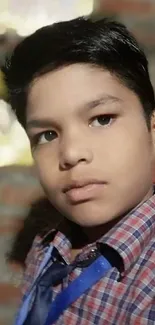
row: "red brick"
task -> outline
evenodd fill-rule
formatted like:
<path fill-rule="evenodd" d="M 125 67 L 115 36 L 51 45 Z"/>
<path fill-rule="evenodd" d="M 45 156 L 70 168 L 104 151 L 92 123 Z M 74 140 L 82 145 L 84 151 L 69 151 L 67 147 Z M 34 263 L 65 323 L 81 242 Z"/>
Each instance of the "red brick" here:
<path fill-rule="evenodd" d="M 40 187 L 36 188 L 24 186 L 22 187 L 15 187 L 11 185 L 8 184 L 2 187 L 1 188 L 1 202 L 2 200 L 3 204 L 14 205 L 19 204 L 23 206 L 28 206 L 26 205 L 32 202 L 43 194 L 43 192 Z"/>
<path fill-rule="evenodd" d="M 0 318 L 0 325 L 8 325 L 8 322 L 3 320 Z"/>
<path fill-rule="evenodd" d="M 8 265 L 11 271 L 12 270 L 14 272 L 20 273 L 24 271 L 23 270 L 22 266 L 18 263 L 13 262 L 9 262 Z"/>
<path fill-rule="evenodd" d="M 15 165 L 9 165 L 11 166 L 6 166 L 0 167 L 0 174 L 8 173 L 12 174 L 10 173 L 17 173 L 15 172 L 19 173 L 19 172 L 24 174 L 27 175 L 31 175 L 36 177 L 36 172 L 35 167 L 31 166 L 27 166 Z"/>
<path fill-rule="evenodd" d="M 0 235 L 2 235 L 10 233 L 14 233 L 18 232 L 21 228 L 23 224 L 23 222 L 22 218 L 20 219 L 16 218 L 18 219 L 13 219 L 13 221 L 10 217 L 10 219 L 6 224 L 5 221 L 5 216 L 1 216 L 1 220 L 3 220 L 3 222 L 1 222 L 0 227 Z"/>
<path fill-rule="evenodd" d="M 20 294 L 20 289 L 11 284 L 5 283 L 0 283 L 0 304 L 4 305 L 13 304 L 17 304 L 20 300 L 21 292 Z"/>
<path fill-rule="evenodd" d="M 94 6 L 96 10 L 102 12 L 106 11 L 121 14 L 131 14 L 131 13 L 140 15 L 142 14 L 144 15 L 153 14 L 154 11 L 155 13 L 155 5 L 148 1 L 149 0 L 145 1 L 141 2 L 142 1 L 128 0 L 96 0 L 95 4 Z"/>
<path fill-rule="evenodd" d="M 140 43 L 145 44 L 145 46 L 153 45 L 154 47 L 155 43 L 155 35 L 152 31 L 152 34 L 151 34 L 146 31 L 146 33 L 142 32 L 144 33 L 139 32 L 136 30 L 132 30 L 132 33 L 135 35 L 139 42 L 142 42 Z"/>

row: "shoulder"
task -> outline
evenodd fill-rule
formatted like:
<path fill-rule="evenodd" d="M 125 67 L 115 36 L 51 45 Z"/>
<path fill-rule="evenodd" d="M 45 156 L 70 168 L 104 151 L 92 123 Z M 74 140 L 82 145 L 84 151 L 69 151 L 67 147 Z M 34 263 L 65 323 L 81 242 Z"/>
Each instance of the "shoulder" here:
<path fill-rule="evenodd" d="M 44 254 L 44 250 L 42 244 L 42 237 L 41 237 L 37 235 L 34 240 L 30 250 L 27 256 L 25 264 L 25 269 L 22 283 L 21 288 L 22 296 L 25 296 L 25 294 L 32 284 L 35 277 L 40 264 L 43 258 Z"/>

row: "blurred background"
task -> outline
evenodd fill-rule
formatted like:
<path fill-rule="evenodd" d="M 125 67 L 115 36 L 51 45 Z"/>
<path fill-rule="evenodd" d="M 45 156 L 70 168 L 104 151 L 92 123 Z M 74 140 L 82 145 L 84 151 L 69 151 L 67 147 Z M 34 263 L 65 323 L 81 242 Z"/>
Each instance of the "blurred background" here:
<path fill-rule="evenodd" d="M 28 140 L 24 131 L 18 123 L 12 113 L 7 101 L 7 90 L 5 85 L 1 67 L 4 63 L 6 55 L 10 54 L 17 43 L 40 27 L 61 20 L 68 20 L 80 15 L 93 15 L 99 18 L 103 16 L 111 16 L 126 24 L 134 34 L 142 45 L 148 57 L 150 65 L 150 72 L 153 85 L 155 86 L 155 0 L 43 0 L 24 0 L 20 1 L 16 0 L 1 0 L 0 3 L 0 249 L 0 325 L 11 325 L 16 311 L 20 295 L 19 291 L 19 287 L 23 271 L 23 261 L 35 234 L 35 219 L 32 223 L 33 216 L 43 219 L 48 213 L 49 205 L 44 200 L 44 194 L 40 186 L 34 169 Z M 32 204 L 38 200 L 43 203 L 40 208 L 34 212 L 30 220 Z M 12 246 L 14 250 L 9 261 L 6 258 L 7 254 Z M 15 245 L 13 240 L 18 231 L 21 231 L 23 235 L 18 237 Z M 44 226 L 49 226 L 45 222 L 44 218 Z M 41 219 L 40 226 L 43 225 Z M 24 224 L 25 217 L 27 221 Z"/>

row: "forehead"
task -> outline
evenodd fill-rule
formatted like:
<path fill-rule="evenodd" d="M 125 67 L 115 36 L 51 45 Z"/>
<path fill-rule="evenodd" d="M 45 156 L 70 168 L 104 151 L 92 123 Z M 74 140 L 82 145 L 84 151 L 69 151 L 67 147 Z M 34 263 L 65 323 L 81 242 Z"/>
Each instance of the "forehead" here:
<path fill-rule="evenodd" d="M 67 66 L 41 76 L 34 81 L 32 85 L 29 93 L 27 113 L 29 115 L 41 114 L 46 115 L 49 110 L 54 113 L 56 111 L 61 109 L 61 112 L 64 111 L 66 115 L 68 109 L 71 114 L 72 111 L 77 109 L 83 106 L 90 101 L 94 101 L 100 97 L 113 96 L 123 101 L 130 102 L 133 100 L 139 101 L 136 95 L 121 82 L 117 77 L 113 75 L 108 71 L 102 69 L 98 67 L 85 64 L 72 64 L 74 65 Z"/>

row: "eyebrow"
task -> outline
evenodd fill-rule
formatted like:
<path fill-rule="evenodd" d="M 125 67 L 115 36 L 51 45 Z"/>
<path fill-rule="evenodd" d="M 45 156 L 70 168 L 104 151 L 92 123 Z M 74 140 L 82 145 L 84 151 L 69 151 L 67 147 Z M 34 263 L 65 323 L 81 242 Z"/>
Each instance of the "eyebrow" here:
<path fill-rule="evenodd" d="M 92 109 L 100 105 L 104 105 L 110 103 L 116 102 L 120 103 L 123 101 L 119 98 L 111 95 L 105 95 L 97 99 L 93 100 L 89 102 L 85 105 L 83 106 L 86 108 L 91 110 Z"/>
<path fill-rule="evenodd" d="M 100 105 L 103 105 L 116 102 L 120 103 L 123 101 L 119 98 L 111 95 L 103 95 L 103 96 L 97 99 L 95 99 L 83 105 L 82 104 L 82 109 L 84 108 L 87 110 L 91 110 L 95 108 Z M 27 121 L 26 125 L 26 129 L 29 130 L 33 128 L 50 128 L 51 126 L 51 124 L 55 124 L 55 122 L 47 118 L 42 119 L 36 118 L 38 119 L 34 119 Z"/>
<path fill-rule="evenodd" d="M 45 118 L 46 119 L 41 119 L 37 118 L 39 119 L 33 119 L 29 121 L 26 122 L 26 130 L 28 131 L 33 128 L 51 128 L 51 124 L 55 124 L 50 120 Z"/>

